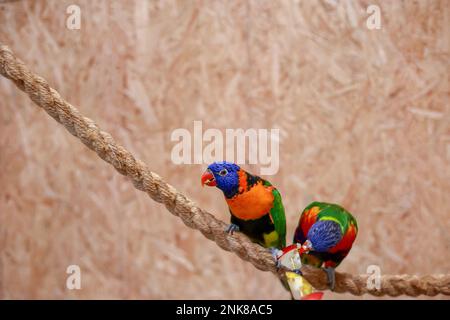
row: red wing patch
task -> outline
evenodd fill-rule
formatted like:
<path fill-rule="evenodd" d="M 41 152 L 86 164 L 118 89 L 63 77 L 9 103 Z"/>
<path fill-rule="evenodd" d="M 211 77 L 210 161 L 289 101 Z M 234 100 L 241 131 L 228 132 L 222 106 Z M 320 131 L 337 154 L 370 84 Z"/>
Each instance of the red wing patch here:
<path fill-rule="evenodd" d="M 347 252 L 350 251 L 357 234 L 357 230 L 354 224 L 350 223 L 346 233 L 339 243 L 334 247 L 329 250 L 330 253 L 335 253 L 341 251 Z"/>
<path fill-rule="evenodd" d="M 331 260 L 326 261 L 324 263 L 324 267 L 327 268 L 335 268 L 337 265 L 337 263 Z"/>
<path fill-rule="evenodd" d="M 304 236 L 306 237 L 310 228 L 317 220 L 317 216 L 320 211 L 320 207 L 315 206 L 310 209 L 306 211 L 305 210 L 301 216 L 299 223 L 300 226 Z"/>

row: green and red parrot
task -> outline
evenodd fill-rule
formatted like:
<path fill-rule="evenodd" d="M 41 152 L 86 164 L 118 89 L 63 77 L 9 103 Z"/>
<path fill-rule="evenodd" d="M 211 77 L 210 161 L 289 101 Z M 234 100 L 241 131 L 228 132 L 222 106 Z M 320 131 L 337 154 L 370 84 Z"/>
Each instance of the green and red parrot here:
<path fill-rule="evenodd" d="M 334 270 L 348 254 L 356 238 L 358 232 L 358 228 L 356 220 L 350 213 L 339 205 L 320 202 L 313 202 L 304 209 L 299 220 L 294 237 L 294 243 L 300 243 L 302 246 L 300 250 L 302 263 L 317 267 L 322 267 L 326 271 L 330 287 L 333 291 L 335 284 L 335 274 Z"/>
<path fill-rule="evenodd" d="M 202 185 L 215 186 L 223 192 L 231 215 L 231 224 L 227 227 L 226 231 L 231 233 L 235 231 L 239 231 L 245 234 L 253 241 L 267 248 L 276 248 L 280 249 L 285 247 L 286 225 L 285 213 L 280 193 L 271 183 L 255 175 L 249 173 L 242 169 L 236 164 L 224 161 L 212 163 L 203 174 L 201 178 Z"/>

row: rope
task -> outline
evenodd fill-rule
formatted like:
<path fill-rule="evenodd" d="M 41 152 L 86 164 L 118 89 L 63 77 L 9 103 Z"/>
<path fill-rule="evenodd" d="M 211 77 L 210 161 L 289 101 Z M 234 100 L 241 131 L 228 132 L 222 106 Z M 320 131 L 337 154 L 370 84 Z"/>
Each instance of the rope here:
<path fill-rule="evenodd" d="M 141 161 L 137 159 L 123 147 L 115 142 L 111 135 L 103 131 L 90 119 L 84 116 L 73 106 L 64 100 L 44 79 L 30 71 L 27 66 L 10 51 L 8 47 L 0 43 L 0 74 L 9 79 L 33 101 L 70 132 L 101 158 L 110 164 L 120 173 L 130 178 L 136 188 L 147 193 L 154 200 L 165 205 L 168 211 L 177 216 L 190 228 L 198 230 L 207 238 L 215 242 L 222 249 L 233 252 L 242 259 L 251 263 L 259 270 L 277 273 L 275 262 L 267 249 L 250 241 L 246 236 L 239 232 L 232 235 L 224 232 L 226 224 L 199 207 L 152 171 Z M 367 285 L 369 275 L 354 275 L 336 272 L 336 281 L 335 292 L 340 293 L 348 292 L 354 295 L 370 294 L 376 296 L 381 296 L 385 295 L 394 296 L 404 295 L 413 296 L 423 295 L 432 296 L 439 294 L 450 295 L 450 275 L 428 275 L 424 276 L 404 275 L 381 275 L 381 289 L 371 288 Z M 308 266 L 303 266 L 302 271 L 305 278 L 318 290 L 323 290 L 327 289 L 326 275 L 322 270 Z M 278 270 L 278 275 L 282 276 L 283 270 Z"/>

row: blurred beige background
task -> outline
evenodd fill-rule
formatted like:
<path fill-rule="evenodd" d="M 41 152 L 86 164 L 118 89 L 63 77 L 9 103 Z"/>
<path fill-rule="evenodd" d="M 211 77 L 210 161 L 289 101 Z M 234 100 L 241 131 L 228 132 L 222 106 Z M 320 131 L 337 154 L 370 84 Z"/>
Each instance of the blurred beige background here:
<path fill-rule="evenodd" d="M 200 187 L 199 178 L 206 165 L 175 165 L 169 157 L 174 144 L 169 138 L 175 128 L 193 129 L 193 120 L 202 120 L 205 128 L 280 128 L 280 171 L 269 179 L 281 190 L 286 208 L 290 242 L 301 209 L 313 200 L 341 203 L 356 216 L 361 230 L 353 249 L 337 271 L 364 273 L 369 265 L 379 265 L 383 273 L 401 274 L 449 273 L 450 181 L 449 27 L 450 1 L 255 1 L 76 1 L 81 9 L 81 30 L 66 29 L 67 7 L 75 1 L 12 1 L 0 5 L 0 41 L 8 46 L 37 73 L 47 79 L 61 95 L 174 186 L 221 219 L 229 220 L 222 194 L 217 189 Z M 62 299 L 101 298 L 285 299 L 290 298 L 272 274 L 261 272 L 187 227 L 108 166 L 6 80 L 0 78 L 0 247 L 0 298 L 39 298 Z M 79 264 L 82 274 L 82 290 L 66 290 L 67 265 Z M 381 30 L 368 30 L 366 7 L 373 3 L 381 6 Z M 370 298 L 326 293 L 326 299 Z M 248 171 L 258 172 L 258 166 L 247 166 Z"/>

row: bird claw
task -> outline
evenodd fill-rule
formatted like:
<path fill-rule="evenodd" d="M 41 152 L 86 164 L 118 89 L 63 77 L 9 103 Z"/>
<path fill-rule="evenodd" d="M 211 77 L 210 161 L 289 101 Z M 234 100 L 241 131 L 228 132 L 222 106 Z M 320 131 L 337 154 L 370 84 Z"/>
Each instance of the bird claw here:
<path fill-rule="evenodd" d="M 283 251 L 275 247 L 270 247 L 269 250 L 271 254 L 274 259 L 278 260 L 278 258 L 280 254 L 280 252 L 281 252 Z"/>
<path fill-rule="evenodd" d="M 279 249 L 274 247 L 270 247 L 269 250 L 276 263 L 277 270 L 279 270 L 281 267 L 281 261 L 279 259 L 280 253 L 282 253 L 282 250 Z"/>
<path fill-rule="evenodd" d="M 226 227 L 225 232 L 226 232 L 230 234 L 232 234 L 236 231 L 239 231 L 240 229 L 238 225 L 234 224 L 230 224 Z"/>
<path fill-rule="evenodd" d="M 281 261 L 277 260 L 276 261 L 276 266 L 277 270 L 280 270 L 282 266 Z"/>
<path fill-rule="evenodd" d="M 335 277 L 335 269 L 331 267 L 324 267 L 326 268 L 321 268 L 326 272 L 327 276 L 327 283 L 331 291 L 334 291 L 336 282 Z"/>

